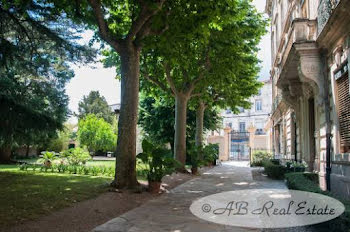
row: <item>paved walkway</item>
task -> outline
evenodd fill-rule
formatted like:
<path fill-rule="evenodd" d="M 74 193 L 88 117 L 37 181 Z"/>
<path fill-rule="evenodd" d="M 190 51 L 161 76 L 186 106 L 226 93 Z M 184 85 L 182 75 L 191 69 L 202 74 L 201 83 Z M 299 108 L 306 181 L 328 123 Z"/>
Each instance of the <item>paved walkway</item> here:
<path fill-rule="evenodd" d="M 252 171 L 247 162 L 225 162 L 222 166 L 218 166 L 187 182 L 175 188 L 168 193 L 146 203 L 140 207 L 132 210 L 94 229 L 95 232 L 163 232 L 167 231 L 174 232 L 213 232 L 218 231 L 222 232 L 259 231 L 314 231 L 310 228 L 301 227 L 285 229 L 263 230 L 243 228 L 227 226 L 213 223 L 202 220 L 194 216 L 189 209 L 192 201 L 204 196 L 226 191 L 262 188 L 269 188 L 286 189 L 285 185 L 283 181 L 276 181 L 265 178 L 253 178 Z"/>

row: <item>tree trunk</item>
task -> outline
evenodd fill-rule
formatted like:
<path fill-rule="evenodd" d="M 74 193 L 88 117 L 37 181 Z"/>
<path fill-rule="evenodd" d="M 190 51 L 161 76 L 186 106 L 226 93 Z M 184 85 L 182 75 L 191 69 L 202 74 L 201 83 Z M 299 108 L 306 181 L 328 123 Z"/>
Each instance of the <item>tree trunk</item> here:
<path fill-rule="evenodd" d="M 135 188 L 138 184 L 136 176 L 136 140 L 137 134 L 136 129 L 137 125 L 139 90 L 140 53 L 140 49 L 131 44 L 123 46 L 122 52 L 120 53 L 121 61 L 121 103 L 119 120 L 118 125 L 118 134 L 116 154 L 116 170 L 115 179 L 112 185 L 118 188 L 126 188 L 131 189 Z"/>
<path fill-rule="evenodd" d="M 26 145 L 26 158 L 29 158 L 30 145 Z"/>
<path fill-rule="evenodd" d="M 174 147 L 175 159 L 180 162 L 183 166 L 184 167 L 185 166 L 186 158 L 186 128 L 187 108 L 187 104 L 189 97 L 181 93 L 175 95 L 175 130 Z"/>
<path fill-rule="evenodd" d="M 9 146 L 5 146 L 0 148 L 0 163 L 10 163 L 11 161 L 11 147 Z"/>
<path fill-rule="evenodd" d="M 204 116 L 205 106 L 203 102 L 201 101 L 200 100 L 198 107 L 196 111 L 196 131 L 195 138 L 196 146 L 202 147 L 203 145 L 203 131 L 204 125 L 203 127 Z"/>

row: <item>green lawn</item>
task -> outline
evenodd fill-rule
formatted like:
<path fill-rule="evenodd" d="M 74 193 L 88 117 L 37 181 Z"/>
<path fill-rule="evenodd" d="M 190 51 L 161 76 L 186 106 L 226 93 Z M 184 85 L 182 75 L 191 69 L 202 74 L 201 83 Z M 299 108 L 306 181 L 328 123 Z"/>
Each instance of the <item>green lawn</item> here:
<path fill-rule="evenodd" d="M 103 177 L 81 176 L 77 175 L 46 173 L 35 173 L 20 171 L 12 165 L 0 165 L 0 181 L 1 185 L 0 192 L 1 197 L 0 200 L 0 227 L 4 225 L 13 224 L 24 219 L 33 219 L 54 210 L 69 206 L 76 202 L 91 198 L 106 190 L 112 178 Z"/>
<path fill-rule="evenodd" d="M 100 166 L 111 167 L 115 167 L 116 161 L 114 160 L 92 160 L 94 161 L 89 161 L 85 164 L 88 166 Z"/>
<path fill-rule="evenodd" d="M 37 218 L 52 211 L 72 205 L 75 202 L 82 201 L 96 196 L 100 193 L 107 191 L 109 183 L 112 181 L 112 177 L 96 176 L 92 176 L 43 172 L 25 171 L 19 170 L 18 165 L 0 165 L 0 182 L 1 186 L 0 191 L 0 227 L 13 224 L 22 220 Z M 105 166 L 114 167 L 116 161 L 88 161 L 87 166 Z M 25 160 L 31 163 L 35 163 L 37 159 Z M 141 176 L 137 178 L 143 180 L 146 178 Z"/>

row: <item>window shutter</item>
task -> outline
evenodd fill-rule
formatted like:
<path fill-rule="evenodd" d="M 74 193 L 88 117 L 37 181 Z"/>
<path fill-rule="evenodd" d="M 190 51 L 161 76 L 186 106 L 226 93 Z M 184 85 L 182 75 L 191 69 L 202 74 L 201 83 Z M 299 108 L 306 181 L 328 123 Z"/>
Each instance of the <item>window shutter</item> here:
<path fill-rule="evenodd" d="M 348 70 L 347 68 L 348 72 L 349 86 L 349 95 L 350 93 L 350 49 L 349 47 L 348 58 Z M 349 41 L 350 44 L 350 38 L 348 39 Z"/>
<path fill-rule="evenodd" d="M 338 98 L 339 110 L 338 114 L 339 118 L 340 143 L 342 152 L 348 152 L 350 148 L 350 90 L 349 71 L 346 72 L 348 73 L 343 73 L 343 75 L 337 79 L 338 93 Z"/>

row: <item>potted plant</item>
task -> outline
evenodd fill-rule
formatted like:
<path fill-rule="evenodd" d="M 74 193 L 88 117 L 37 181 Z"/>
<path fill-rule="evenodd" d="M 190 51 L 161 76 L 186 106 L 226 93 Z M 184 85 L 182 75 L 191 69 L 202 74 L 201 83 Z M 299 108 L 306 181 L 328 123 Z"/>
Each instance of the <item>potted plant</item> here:
<path fill-rule="evenodd" d="M 202 166 L 201 165 L 200 153 L 202 149 L 200 149 L 200 147 L 193 145 L 187 150 L 187 154 L 189 157 L 190 158 L 191 172 L 193 175 L 197 175 L 198 173 L 198 167 Z"/>
<path fill-rule="evenodd" d="M 291 167 L 293 163 L 294 162 L 288 161 L 286 163 L 286 167 L 289 172 L 291 168 Z"/>
<path fill-rule="evenodd" d="M 53 160 L 57 159 L 56 158 L 55 154 L 52 152 L 50 152 L 46 151 L 43 155 L 43 156 L 40 161 L 44 164 L 45 167 L 50 168 L 52 165 Z"/>
<path fill-rule="evenodd" d="M 294 168 L 294 172 L 304 172 L 306 168 L 306 165 L 303 163 L 293 162 L 292 167 Z"/>
<path fill-rule="evenodd" d="M 146 168 L 145 172 L 146 172 L 149 185 L 149 192 L 154 193 L 159 193 L 162 179 L 165 175 L 170 174 L 174 172 L 176 167 L 180 164 L 172 158 L 172 154 L 170 150 L 162 146 L 153 144 L 146 139 L 143 139 L 142 146 L 143 152 L 138 154 L 137 157 L 144 164 Z"/>

